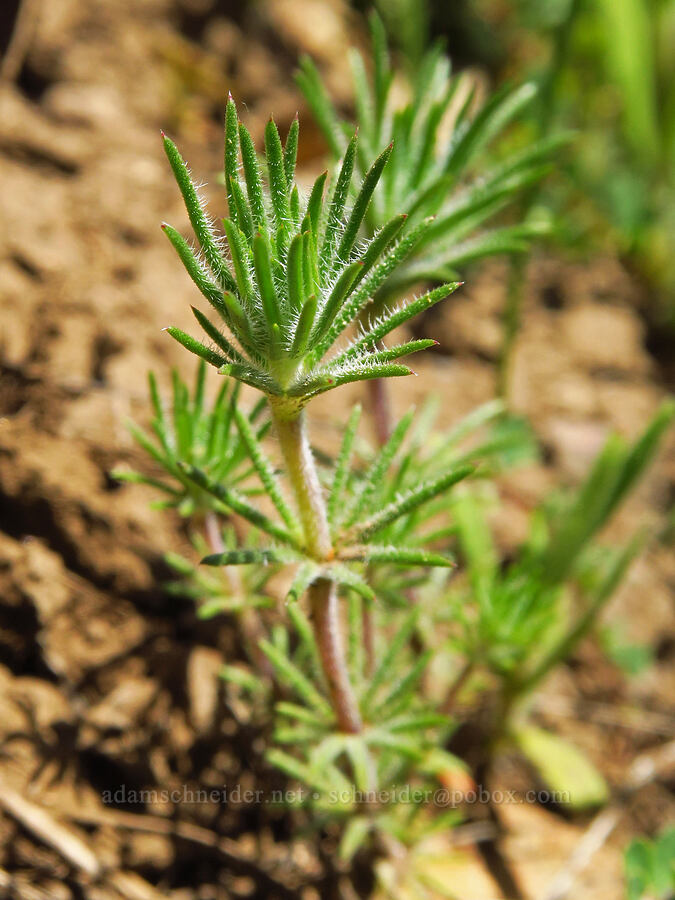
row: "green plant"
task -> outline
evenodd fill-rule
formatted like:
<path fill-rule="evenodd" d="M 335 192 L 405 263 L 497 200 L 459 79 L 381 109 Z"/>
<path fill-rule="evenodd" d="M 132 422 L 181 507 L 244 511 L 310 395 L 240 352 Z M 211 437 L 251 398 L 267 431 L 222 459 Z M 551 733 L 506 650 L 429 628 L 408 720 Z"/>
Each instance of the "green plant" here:
<path fill-rule="evenodd" d="M 569 657 L 581 640 L 591 632 L 647 537 L 638 531 L 624 547 L 601 547 L 594 541 L 650 463 L 663 436 L 673 421 L 675 406 L 666 402 L 633 446 L 616 435 L 610 437 L 580 489 L 570 497 L 552 497 L 533 515 L 530 538 L 510 565 L 502 567 L 485 517 L 486 502 L 473 490 L 452 496 L 449 501 L 457 531 L 459 557 L 467 564 L 467 581 L 452 588 L 448 617 L 457 630 L 452 639 L 453 652 L 461 653 L 463 681 L 478 670 L 491 674 L 498 698 L 493 741 L 506 737 L 515 741 L 540 771 L 545 765 L 549 785 L 556 790 L 569 790 L 572 806 L 594 805 L 605 799 L 605 790 L 596 777 L 588 790 L 588 764 L 582 770 L 578 759 L 564 770 L 562 760 L 571 754 L 559 739 L 543 738 L 522 720 L 528 698 L 553 668 Z M 560 774 L 555 776 L 557 764 L 551 765 L 552 745 L 558 748 Z M 580 784 L 579 775 L 584 774 L 585 785 Z"/>
<path fill-rule="evenodd" d="M 552 210 L 560 226 L 556 236 L 585 255 L 589 250 L 617 252 L 639 271 L 651 287 L 652 314 L 672 327 L 675 274 L 673 246 L 673 174 L 675 170 L 675 98 L 672 44 L 675 25 L 675 3 L 671 0 L 558 0 L 548 4 L 519 0 L 510 5 L 509 15 L 500 17 L 501 4 L 487 4 L 500 19 L 499 36 L 503 60 L 508 58 L 508 78 L 516 70 L 521 78 L 530 78 L 540 85 L 540 103 L 530 105 L 531 127 L 538 132 L 542 125 L 576 129 L 575 154 L 570 154 L 558 177 L 548 179 L 542 200 Z M 484 21 L 486 4 L 471 3 L 475 21 Z"/>
<path fill-rule="evenodd" d="M 229 331 L 229 338 L 197 309 L 194 315 L 217 350 L 172 327 L 167 332 L 179 342 L 223 373 L 262 391 L 268 403 L 296 506 L 290 506 L 248 418 L 235 406 L 234 419 L 255 470 L 279 517 L 277 521 L 249 504 L 235 490 L 185 459 L 177 464 L 182 474 L 224 510 L 232 510 L 275 541 L 271 546 L 218 551 L 204 560 L 209 565 L 285 563 L 297 566 L 291 594 L 296 597 L 308 591 L 320 657 L 337 725 L 346 732 L 362 731 L 362 715 L 350 681 L 340 637 L 336 584 L 373 596 L 354 563 L 450 566 L 447 557 L 390 540 L 392 526 L 472 472 L 471 465 L 460 466 L 395 494 L 384 508 L 373 505 L 375 490 L 402 437 L 395 434 L 368 471 L 356 497 L 336 516 L 336 504 L 327 509 L 307 436 L 303 408 L 310 399 L 341 384 L 375 377 L 409 375 L 412 371 L 395 360 L 431 345 L 433 341 L 412 341 L 386 349 L 377 349 L 378 342 L 404 322 L 457 289 L 450 283 L 388 311 L 326 361 L 325 356 L 366 305 L 387 275 L 393 272 L 433 223 L 425 220 L 392 243 L 406 225 L 404 216 L 393 217 L 365 246 L 357 244 L 359 228 L 392 149 L 387 147 L 366 173 L 349 215 L 345 210 L 357 152 L 357 136 L 351 139 L 340 171 L 325 199 L 326 175 L 319 176 L 306 203 L 293 181 L 299 126 L 295 119 L 283 148 L 276 125 L 270 120 L 265 136 L 269 194 L 265 195 L 261 170 L 250 135 L 238 118 L 233 99 L 227 104 L 224 169 L 231 217 L 223 221 L 230 257 L 225 257 L 176 146 L 165 136 L 164 145 L 204 257 L 203 262 L 171 226 L 163 226 L 187 271 Z M 352 433 L 349 429 L 336 471 L 333 497 L 336 502 L 346 477 Z M 239 181 L 239 151 L 244 175 L 244 186 Z"/>
<path fill-rule="evenodd" d="M 372 236 L 395 212 L 405 211 L 414 222 L 433 216 L 433 222 L 406 260 L 389 275 L 374 298 L 375 309 L 418 283 L 453 280 L 464 267 L 481 259 L 503 254 L 522 259 L 534 238 L 548 232 L 548 222 L 533 205 L 522 202 L 550 169 L 551 156 L 567 139 L 566 135 L 541 132 L 540 139 L 516 150 L 499 148 L 510 125 L 527 111 L 537 96 L 534 83 L 526 83 L 515 89 L 505 86 L 481 102 L 469 78 L 451 74 L 449 62 L 440 43 L 423 53 L 407 84 L 393 92 L 395 72 L 390 62 L 384 23 L 375 12 L 370 17 L 373 58 L 371 78 L 361 53 L 352 49 L 350 57 L 361 150 L 356 165 L 364 173 L 370 156 L 382 141 L 392 141 L 392 158 L 381 178 L 364 219 L 365 233 Z M 322 132 L 334 161 L 342 158 L 353 124 L 342 119 L 333 105 L 312 60 L 304 56 L 296 78 Z M 511 302 L 505 314 L 502 375 L 503 389 L 508 356 L 518 328 L 518 314 Z M 371 403 L 379 411 L 381 440 L 390 431 L 386 395 L 376 382 L 371 387 Z M 520 201 L 522 215 L 517 223 L 500 221 L 500 213 Z M 411 8 L 387 5 L 386 19 L 412 15 Z M 415 12 L 411 18 L 423 28 L 421 13 Z"/>
<path fill-rule="evenodd" d="M 155 441 L 132 425 L 135 438 L 162 471 L 161 476 L 120 473 L 122 478 L 152 485 L 189 520 L 205 570 L 174 554 L 168 560 L 182 580 L 170 588 L 200 600 L 200 615 L 234 614 L 243 636 L 243 660 L 227 664 L 222 676 L 261 724 L 269 762 L 303 788 L 295 800 L 317 828 L 329 823 L 341 831 L 340 853 L 345 862 L 366 845 L 413 844 L 434 829 L 459 821 L 457 809 L 433 809 L 434 789 L 467 769 L 447 748 L 455 726 L 450 714 L 460 686 L 443 674 L 459 662 L 463 681 L 484 666 L 500 687 L 501 705 L 492 738 L 522 734 L 515 703 L 574 648 L 626 569 L 635 547 L 604 556 L 596 573 L 588 546 L 646 466 L 674 412 L 666 406 L 633 448 L 612 438 L 575 501 L 556 506 L 555 516 L 535 515 L 532 539 L 516 562 L 501 567 L 481 516 L 479 495 L 497 471 L 533 455 L 533 440 L 524 422 L 504 417 L 501 403 L 486 404 L 446 433 L 435 433 L 433 408 L 405 415 L 382 446 L 372 449 L 358 435 L 360 408 L 353 408 L 334 458 L 312 451 L 304 408 L 311 399 L 347 382 L 412 374 L 398 359 L 434 343 L 418 339 L 383 349 L 381 342 L 392 330 L 458 287 L 450 282 L 349 329 L 387 279 L 426 236 L 433 222 L 396 216 L 364 242 L 360 230 L 391 153 L 388 147 L 366 172 L 357 191 L 351 188 L 359 146 L 353 137 L 333 184 L 321 175 L 305 200 L 293 181 L 299 125 L 294 121 L 284 147 L 273 121 L 266 126 L 266 166 L 262 166 L 231 98 L 227 105 L 225 170 L 230 216 L 223 222 L 227 253 L 171 140 L 163 142 L 200 247 L 194 248 L 170 225 L 163 228 L 190 276 L 218 316 L 217 323 L 195 308 L 208 344 L 172 327 L 167 333 L 201 359 L 194 395 L 174 374 L 172 415 L 167 413 L 151 376 Z M 205 400 L 206 362 L 228 379 L 212 405 Z M 561 596 L 580 590 L 579 615 L 560 630 Z M 260 391 L 263 400 L 247 412 L 237 382 Z M 458 558 L 466 568 L 456 583 L 446 581 Z"/>
<path fill-rule="evenodd" d="M 624 861 L 627 900 L 643 900 L 648 897 L 658 900 L 668 900 L 675 895 L 675 828 L 670 828 L 663 831 L 659 836 L 652 840 L 639 839 L 632 841 L 625 852 Z"/>
<path fill-rule="evenodd" d="M 380 290 L 385 296 L 396 295 L 416 282 L 454 279 L 462 266 L 482 257 L 525 252 L 533 238 L 547 229 L 540 218 L 479 230 L 549 171 L 551 154 L 567 139 L 559 134 L 499 157 L 494 148 L 510 125 L 535 100 L 536 88 L 531 82 L 514 89 L 504 87 L 480 103 L 468 78 L 450 74 L 450 63 L 439 44 L 426 52 L 411 83 L 403 87 L 405 101 L 392 91 L 395 74 L 389 56 L 384 26 L 377 14 L 370 17 L 373 54 L 372 77 L 368 77 L 366 63 L 357 50 L 350 51 L 360 149 L 356 162 L 362 173 L 379 144 L 393 142 L 392 154 L 364 218 L 366 234 L 373 234 L 395 213 L 403 211 L 415 222 L 434 215 L 433 225 L 427 229 L 408 258 L 388 278 Z M 354 124 L 342 119 L 329 98 L 318 71 L 309 57 L 304 57 L 296 77 L 335 160 L 343 157 Z"/>

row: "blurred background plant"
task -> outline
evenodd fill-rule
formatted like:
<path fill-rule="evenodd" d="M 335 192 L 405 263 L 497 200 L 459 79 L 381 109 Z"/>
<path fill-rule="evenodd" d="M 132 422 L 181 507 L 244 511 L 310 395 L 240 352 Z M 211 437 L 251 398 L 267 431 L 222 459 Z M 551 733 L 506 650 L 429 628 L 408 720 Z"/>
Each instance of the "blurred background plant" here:
<path fill-rule="evenodd" d="M 675 827 L 666 829 L 652 840 L 641 839 L 632 841 L 625 853 L 625 867 L 627 887 L 627 900 L 643 900 L 646 896 L 656 900 L 667 900 L 675 895 Z"/>
<path fill-rule="evenodd" d="M 430 0 L 426 5 L 399 0 L 383 15 L 394 33 L 400 21 L 407 21 L 411 36 L 431 32 L 445 34 L 451 58 L 459 65 L 475 64 L 486 68 L 499 80 L 532 80 L 540 86 L 538 98 L 531 104 L 529 129 L 536 135 L 543 128 L 575 130 L 575 152 L 565 157 L 556 179 L 547 179 L 542 200 L 552 209 L 557 226 L 555 235 L 565 246 L 586 256 L 597 251 L 617 251 L 646 282 L 650 295 L 648 311 L 655 321 L 675 327 L 675 184 L 675 3 L 671 0 L 553 0 L 544 4 L 531 0 L 465 0 L 451 5 Z M 412 66 L 419 57 L 420 37 L 400 43 Z"/>

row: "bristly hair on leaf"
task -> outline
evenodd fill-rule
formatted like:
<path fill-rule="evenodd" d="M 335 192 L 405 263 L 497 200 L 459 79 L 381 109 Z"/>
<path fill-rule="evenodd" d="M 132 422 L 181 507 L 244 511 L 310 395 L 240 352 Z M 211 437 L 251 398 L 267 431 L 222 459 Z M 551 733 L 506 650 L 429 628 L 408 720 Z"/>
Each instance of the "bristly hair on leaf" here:
<path fill-rule="evenodd" d="M 394 73 L 388 51 L 385 27 L 375 11 L 370 18 L 373 53 L 372 77 L 368 77 L 365 61 L 357 50 L 351 51 L 356 117 L 359 127 L 359 146 L 354 167 L 363 177 L 376 150 L 385 143 L 393 142 L 393 154 L 374 189 L 372 200 L 362 220 L 366 234 L 372 237 L 398 213 L 408 213 L 413 224 L 435 215 L 434 224 L 426 230 L 407 259 L 387 278 L 386 293 L 395 293 L 420 280 L 446 281 L 455 279 L 460 266 L 481 257 L 522 252 L 543 229 L 542 222 L 527 222 L 515 228 L 506 225 L 479 230 L 547 173 L 553 152 L 569 139 L 562 133 L 516 152 L 495 164 L 484 161 L 485 152 L 533 99 L 536 92 L 534 84 L 500 89 L 477 109 L 473 91 L 464 76 L 451 76 L 449 62 L 439 43 L 426 53 L 409 88 L 408 102 L 401 104 L 391 91 Z M 296 79 L 335 160 L 346 157 L 353 125 L 340 117 L 311 58 L 303 57 Z"/>
<path fill-rule="evenodd" d="M 307 198 L 302 199 L 294 178 L 299 126 L 294 119 L 284 145 L 272 118 L 265 129 L 265 166 L 260 165 L 250 133 L 239 119 L 231 96 L 227 105 L 225 128 L 225 178 L 230 216 L 223 220 L 224 237 L 216 232 L 185 163 L 173 142 L 163 134 L 165 151 L 184 200 L 199 249 L 192 247 L 171 225 L 162 226 L 192 280 L 219 317 L 217 325 L 196 308 L 193 314 L 209 339 L 206 344 L 174 326 L 166 330 L 178 342 L 214 367 L 297 411 L 311 398 L 346 382 L 412 374 L 412 370 L 398 360 L 433 343 L 417 340 L 384 350 L 378 343 L 400 324 L 454 291 L 459 285 L 450 282 L 378 319 L 377 327 L 331 358 L 327 356 L 340 337 L 357 319 L 387 278 L 391 276 L 433 227 L 433 218 L 425 217 L 409 228 L 406 216 L 394 215 L 364 241 L 360 240 L 372 199 L 392 154 L 392 142 L 364 169 L 360 185 L 354 185 L 354 171 L 365 152 L 355 134 L 347 143 L 334 184 L 326 190 L 327 174 L 320 175 Z"/>

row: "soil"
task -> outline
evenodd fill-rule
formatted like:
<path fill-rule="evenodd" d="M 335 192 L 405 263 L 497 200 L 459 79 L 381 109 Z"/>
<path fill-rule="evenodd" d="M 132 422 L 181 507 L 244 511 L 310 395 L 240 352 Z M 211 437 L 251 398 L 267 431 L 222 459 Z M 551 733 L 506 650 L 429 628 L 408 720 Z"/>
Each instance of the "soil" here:
<path fill-rule="evenodd" d="M 23 38 L 14 37 L 14 69 L 0 85 L 0 195 L 3 199 L 0 276 L 0 897 L 111 900 L 130 898 L 328 897 L 337 894 L 342 876 L 331 863 L 332 835 L 312 843 L 285 813 L 256 803 L 171 801 L 161 791 L 221 789 L 224 784 L 270 791 L 282 781 L 262 760 L 260 732 L 214 677 L 222 663 L 241 654 L 229 620 L 199 621 L 191 603 L 166 595 L 164 551 L 191 552 L 181 520 L 149 508 L 152 491 L 116 483 L 108 473 L 119 463 L 144 466 L 123 421 L 148 421 L 145 376 L 151 367 L 165 385 L 173 364 L 189 376 L 187 355 L 161 332 L 168 323 L 190 330 L 194 292 L 158 226 L 165 219 L 185 230 L 186 218 L 163 157 L 159 127 L 175 135 L 218 212 L 225 209 L 216 176 L 220 162 L 224 100 L 231 89 L 257 138 L 270 111 L 283 130 L 301 105 L 290 76 L 300 51 L 317 56 L 334 91 L 346 102 L 345 47 L 359 36 L 351 16 L 338 0 L 265 0 L 250 6 L 219 0 L 63 0 L 57 3 L 24 0 Z M 530 418 L 545 450 L 543 465 L 513 472 L 500 483 L 504 507 L 494 525 L 506 554 L 523 538 L 527 514 L 552 484 L 578 482 L 611 428 L 634 437 L 667 393 L 659 363 L 646 350 L 642 289 L 615 259 L 569 260 L 552 255 L 536 257 L 529 268 L 523 330 L 516 347 L 512 405 Z M 672 763 L 630 796 L 622 792 L 631 764 L 675 739 L 675 635 L 672 609 L 675 558 L 659 544 L 636 564 L 607 614 L 632 640 L 655 648 L 654 665 L 627 680 L 590 641 L 545 684 L 536 704 L 536 718 L 585 749 L 617 792 L 618 827 L 572 885 L 576 900 L 622 897 L 621 851 L 632 834 L 653 833 L 675 816 Z M 472 273 L 465 288 L 418 327 L 441 343 L 392 394 L 398 412 L 435 390 L 442 396 L 441 424 L 449 424 L 493 395 L 507 268 L 498 262 Z M 529 803 L 503 808 L 501 854 L 529 897 L 544 897 L 591 822 Z M 618 542 L 642 524 L 658 527 L 675 495 L 675 444 L 673 440 L 604 538 Z M 446 835 L 427 849 L 463 898 L 500 897 L 472 844 L 459 850 Z M 309 411 L 328 436 L 337 435 L 359 388 L 336 391 L 335 403 Z M 320 139 L 304 117 L 300 160 L 308 176 L 322 165 Z M 493 777 L 495 785 L 532 784 L 532 774 L 515 758 L 503 758 Z M 132 802 L 133 790 L 157 791 L 151 803 Z M 365 897 L 369 878 L 357 870 L 356 891 Z"/>

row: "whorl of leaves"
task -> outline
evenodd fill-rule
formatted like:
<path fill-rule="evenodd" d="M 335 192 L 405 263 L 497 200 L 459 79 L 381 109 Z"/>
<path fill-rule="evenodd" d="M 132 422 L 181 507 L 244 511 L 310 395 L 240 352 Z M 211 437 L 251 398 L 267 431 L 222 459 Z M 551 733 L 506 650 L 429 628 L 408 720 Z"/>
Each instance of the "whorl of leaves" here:
<path fill-rule="evenodd" d="M 195 308 L 193 313 L 209 340 L 205 343 L 176 328 L 167 328 L 169 334 L 195 354 L 225 373 L 274 397 L 287 398 L 298 405 L 338 385 L 359 380 L 412 374 L 410 368 L 397 360 L 431 345 L 433 341 L 416 340 L 382 350 L 378 343 L 396 327 L 457 289 L 451 282 L 382 314 L 373 329 L 331 358 L 325 358 L 340 336 L 359 316 L 386 279 L 390 277 L 434 225 L 428 217 L 409 227 L 406 215 L 393 215 L 364 242 L 360 237 L 371 199 L 391 156 L 392 146 L 387 146 L 365 170 L 357 188 L 353 184 L 355 165 L 363 156 L 356 134 L 346 144 L 337 176 L 329 187 L 326 172 L 318 177 L 308 197 L 302 197 L 294 180 L 298 133 L 297 119 L 293 123 L 283 146 L 275 121 L 269 120 L 265 133 L 265 167 L 260 164 L 249 132 L 239 120 L 233 99 L 227 103 L 225 134 L 225 176 L 230 216 L 223 221 L 224 239 L 209 218 L 186 165 L 172 141 L 164 135 L 165 149 L 183 198 L 200 249 L 194 249 L 172 226 L 162 226 L 191 278 L 218 315 L 217 325 Z"/>

